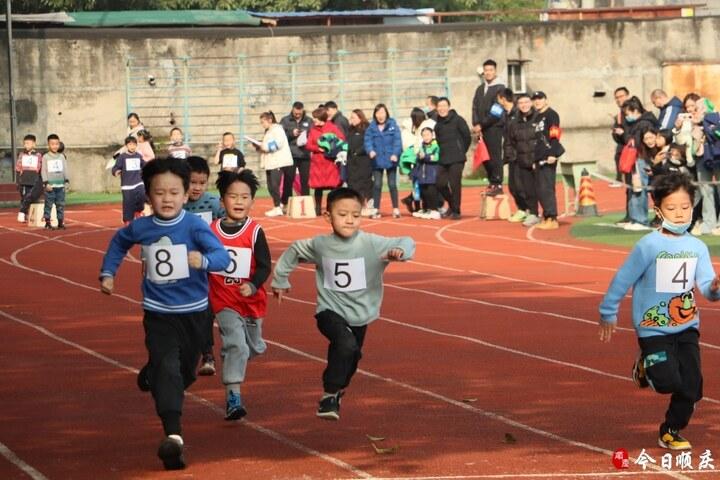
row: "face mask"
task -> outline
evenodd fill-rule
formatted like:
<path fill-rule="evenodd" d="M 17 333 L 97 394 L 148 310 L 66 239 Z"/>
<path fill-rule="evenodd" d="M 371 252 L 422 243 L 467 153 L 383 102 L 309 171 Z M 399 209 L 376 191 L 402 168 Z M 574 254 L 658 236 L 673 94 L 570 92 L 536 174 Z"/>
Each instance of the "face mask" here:
<path fill-rule="evenodd" d="M 634 116 L 631 116 L 629 115 L 625 117 L 625 120 L 629 123 L 634 123 L 636 120 L 637 122 L 638 117 Z"/>
<path fill-rule="evenodd" d="M 691 222 L 680 224 L 676 224 L 671 222 L 666 219 L 660 214 L 657 214 L 663 219 L 662 224 L 662 228 L 672 233 L 677 235 L 681 235 L 685 234 L 688 229 L 690 228 Z"/>

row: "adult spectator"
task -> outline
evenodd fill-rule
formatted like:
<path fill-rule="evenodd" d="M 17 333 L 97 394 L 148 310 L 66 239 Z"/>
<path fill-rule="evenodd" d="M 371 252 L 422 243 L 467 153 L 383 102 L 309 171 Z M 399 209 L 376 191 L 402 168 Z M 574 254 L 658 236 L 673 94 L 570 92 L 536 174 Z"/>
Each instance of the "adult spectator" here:
<path fill-rule="evenodd" d="M 292 178 L 294 174 L 295 168 L 289 146 L 288 139 L 282 126 L 279 125 L 273 112 L 269 111 L 261 114 L 259 118 L 262 127 L 265 131 L 261 145 L 256 145 L 256 149 L 261 153 L 260 165 L 266 172 L 267 186 L 272 198 L 274 207 L 264 213 L 268 217 L 282 216 L 292 191 Z M 283 182 L 282 192 L 280 186 Z"/>
<path fill-rule="evenodd" d="M 510 162 L 516 165 L 515 171 L 518 176 L 518 182 L 524 194 L 525 204 L 527 209 L 523 224 L 526 228 L 540 223 L 535 183 L 535 146 L 537 141 L 536 128 L 536 113 L 533 107 L 531 97 L 527 94 L 520 94 L 517 98 L 517 115 L 510 124 L 505 152 L 506 152 Z"/>
<path fill-rule="evenodd" d="M 614 94 L 615 103 L 619 109 L 614 122 L 612 132 L 612 137 L 616 144 L 616 149 L 614 158 L 616 167 L 616 181 L 609 186 L 615 188 L 623 186 L 623 175 L 619 169 L 619 161 L 624 145 L 624 133 L 628 130 L 628 126 L 623 115 L 622 106 L 629 97 L 629 91 L 626 87 L 622 86 L 615 89 Z"/>
<path fill-rule="evenodd" d="M 332 101 L 328 101 L 324 105 L 328 113 L 329 121 L 339 128 L 339 129 L 344 135 L 346 139 L 349 133 L 350 125 L 347 118 L 338 110 L 338 106 L 336 102 Z"/>
<path fill-rule="evenodd" d="M 502 139 L 503 133 L 501 121 L 502 109 L 497 103 L 497 96 L 500 90 L 504 88 L 504 81 L 497 76 L 497 64 L 493 59 L 488 59 L 483 63 L 482 68 L 478 68 L 478 73 L 482 75 L 484 81 L 476 90 L 473 101 L 472 118 L 473 130 L 475 134 L 482 137 L 489 151 L 490 159 L 484 165 L 488 175 L 489 187 L 486 194 L 492 196 L 502 193 L 503 174 L 502 151 Z"/>
<path fill-rule="evenodd" d="M 679 98 L 673 96 L 671 99 L 662 89 L 656 89 L 651 94 L 651 101 L 655 107 L 659 109 L 658 121 L 660 130 L 668 130 L 673 128 L 679 113 L 683 110 L 683 105 Z"/>
<path fill-rule="evenodd" d="M 138 132 L 145 130 L 145 128 L 140 120 L 138 113 L 130 112 L 127 117 L 127 130 L 124 139 L 131 136 L 136 139 L 138 138 Z M 122 153 L 126 153 L 127 151 L 124 145 L 114 153 L 114 157 Z"/>
<path fill-rule="evenodd" d="M 437 106 L 439 98 L 435 95 L 431 95 L 426 97 L 426 104 L 423 110 L 427 117 L 435 121 L 437 118 Z"/>
<path fill-rule="evenodd" d="M 365 133 L 369 125 L 369 123 L 363 111 L 359 109 L 356 109 L 351 112 L 349 120 L 350 126 L 350 133 L 347 141 L 348 145 L 347 166 L 347 186 L 357 191 L 363 199 L 363 208 L 362 213 L 366 216 L 376 213 L 367 209 L 367 204 L 373 193 L 373 178 L 372 161 L 365 150 L 364 141 Z"/>
<path fill-rule="evenodd" d="M 307 133 L 313 124 L 312 120 L 306 113 L 303 102 L 297 101 L 293 103 L 291 112 L 281 119 L 281 124 L 287 136 L 294 165 L 300 176 L 301 195 L 309 195 L 310 191 L 309 185 L 310 167 L 310 153 L 303 147 L 307 140 Z M 298 145 L 298 140 L 303 136 L 305 140 L 302 145 Z M 295 174 L 293 171 L 291 185 L 294 182 Z"/>
<path fill-rule="evenodd" d="M 445 97 L 441 97 L 438 102 L 437 110 L 438 116 L 435 127 L 435 134 L 440 150 L 440 159 L 437 177 L 437 184 L 438 190 L 444 199 L 450 204 L 444 216 L 456 220 L 461 219 L 461 188 L 462 174 L 467 157 L 466 155 L 471 143 L 471 133 L 467 123 L 451 106 L 450 100 Z"/>
<path fill-rule="evenodd" d="M 519 168 L 516 159 L 516 152 L 510 142 L 510 133 L 514 123 L 517 121 L 518 112 L 514 103 L 514 95 L 511 89 L 505 88 L 499 92 L 497 97 L 498 103 L 502 106 L 504 111 L 502 119 L 503 131 L 503 163 L 508 165 L 508 187 L 517 207 L 517 211 L 508 219 L 512 223 L 517 223 L 522 222 L 526 219 L 529 207 L 527 204 L 526 197 L 520 176 Z"/>
<path fill-rule="evenodd" d="M 322 207 L 323 191 L 330 190 L 340 187 L 341 181 L 339 169 L 335 161 L 326 157 L 318 142 L 323 135 L 328 134 L 333 134 L 340 139 L 345 140 L 345 136 L 334 124 L 330 122 L 327 110 L 323 105 L 312 111 L 313 127 L 309 130 L 307 143 L 305 147 L 311 154 L 310 162 L 310 175 L 309 186 L 314 189 L 315 207 L 316 213 L 319 217 L 322 211 Z"/>
<path fill-rule="evenodd" d="M 537 140 L 535 146 L 535 177 L 537 197 L 543 209 L 543 220 L 537 227 L 538 229 L 549 230 L 560 228 L 557 218 L 556 181 L 557 162 L 560 156 L 564 153 L 564 149 L 560 143 L 561 132 L 559 114 L 549 106 L 546 94 L 541 91 L 537 91 L 531 97 L 536 113 L 536 126 Z"/>
<path fill-rule="evenodd" d="M 397 173 L 398 161 L 402 151 L 401 131 L 395 120 L 391 116 L 385 104 L 377 104 L 373 113 L 373 119 L 365 133 L 365 150 L 373 161 L 373 179 L 374 183 L 373 194 L 373 206 L 377 211 L 372 218 L 380 218 L 380 205 L 382 193 L 383 177 L 384 172 L 387 172 L 387 181 L 390 192 L 394 218 L 400 218 L 397 184 Z"/>

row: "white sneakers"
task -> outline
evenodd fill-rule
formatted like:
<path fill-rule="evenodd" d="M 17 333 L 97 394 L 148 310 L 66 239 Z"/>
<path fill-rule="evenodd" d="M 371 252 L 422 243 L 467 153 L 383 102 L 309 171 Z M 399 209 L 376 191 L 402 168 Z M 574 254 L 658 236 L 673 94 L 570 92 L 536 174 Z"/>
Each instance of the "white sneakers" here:
<path fill-rule="evenodd" d="M 270 217 L 275 217 L 284 215 L 282 208 L 282 207 L 278 206 L 271 209 L 265 212 L 265 216 Z"/>
<path fill-rule="evenodd" d="M 26 217 L 25 213 L 19 212 L 17 216 L 17 221 L 20 223 L 25 223 L 26 221 Z"/>
<path fill-rule="evenodd" d="M 421 210 L 419 211 L 413 212 L 412 217 L 423 219 L 438 220 L 442 219 L 441 214 L 438 210 Z"/>
<path fill-rule="evenodd" d="M 394 208 L 392 214 L 393 218 L 400 218 L 401 216 L 400 210 L 398 208 Z"/>

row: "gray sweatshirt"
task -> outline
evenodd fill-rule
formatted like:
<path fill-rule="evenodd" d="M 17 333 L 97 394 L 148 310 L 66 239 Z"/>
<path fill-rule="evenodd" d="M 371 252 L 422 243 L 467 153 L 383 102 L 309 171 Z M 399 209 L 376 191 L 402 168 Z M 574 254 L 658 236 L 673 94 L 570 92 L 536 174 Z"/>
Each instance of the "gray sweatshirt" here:
<path fill-rule="evenodd" d="M 409 237 L 384 237 L 359 231 L 352 237 L 347 240 L 334 234 L 317 236 L 313 238 L 295 241 L 282 255 L 276 264 L 272 287 L 283 289 L 291 288 L 287 277 L 300 262 L 316 264 L 317 312 L 331 310 L 342 316 L 351 326 L 364 326 L 378 318 L 383 295 L 383 273 L 389 262 L 380 258 L 390 250 L 396 248 L 403 249 L 403 260 L 411 260 L 415 250 L 415 241 Z"/>
<path fill-rule="evenodd" d="M 42 169 L 41 171 L 43 183 L 46 183 L 50 185 L 54 188 L 64 188 L 65 182 L 69 181 L 69 175 L 66 157 L 61 153 L 56 153 L 48 152 L 43 155 Z"/>

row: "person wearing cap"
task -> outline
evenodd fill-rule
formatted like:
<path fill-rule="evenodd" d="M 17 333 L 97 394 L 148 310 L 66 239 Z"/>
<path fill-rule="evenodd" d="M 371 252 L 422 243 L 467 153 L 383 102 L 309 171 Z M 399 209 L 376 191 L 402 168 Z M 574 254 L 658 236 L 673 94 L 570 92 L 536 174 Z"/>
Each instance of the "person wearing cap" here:
<path fill-rule="evenodd" d="M 536 91 L 531 97 L 536 112 L 536 130 L 537 140 L 535 146 L 535 182 L 537 197 L 543 209 L 543 219 L 537 228 L 545 230 L 558 229 L 556 191 L 556 174 L 558 158 L 564 153 L 564 149 L 560 143 L 561 132 L 559 115 L 556 111 L 549 107 L 546 94 L 541 91 Z"/>
<path fill-rule="evenodd" d="M 505 87 L 504 81 L 497 76 L 497 64 L 493 59 L 488 59 L 476 70 L 483 79 L 483 83 L 477 88 L 473 100 L 472 118 L 473 132 L 484 140 L 488 150 L 490 158 L 484 165 L 488 175 L 489 187 L 485 195 L 493 196 L 502 193 L 503 173 L 503 155 L 502 148 L 503 130 L 501 121 L 504 110 L 497 102 L 497 95 Z"/>

